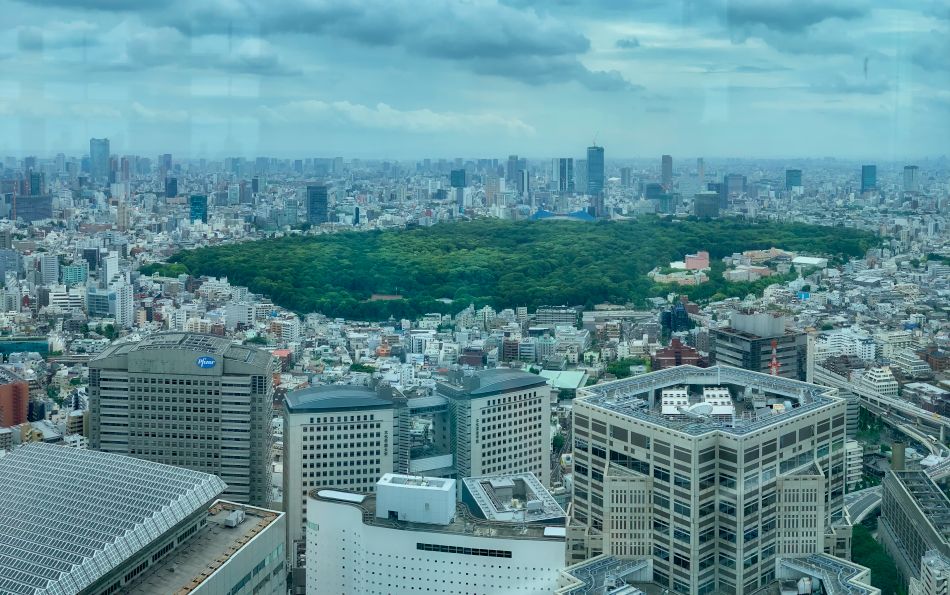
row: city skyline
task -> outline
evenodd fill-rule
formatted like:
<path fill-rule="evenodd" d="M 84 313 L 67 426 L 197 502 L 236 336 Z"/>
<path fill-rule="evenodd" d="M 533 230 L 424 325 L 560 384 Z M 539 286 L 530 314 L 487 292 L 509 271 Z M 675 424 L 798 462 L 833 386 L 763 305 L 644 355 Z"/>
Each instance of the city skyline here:
<path fill-rule="evenodd" d="M 941 135 L 950 121 L 950 99 L 945 90 L 950 72 L 938 57 L 946 54 L 950 14 L 935 1 L 911 9 L 842 1 L 827 4 L 782 2 L 763 12 L 750 2 L 651 4 L 627 13 L 607 3 L 439 2 L 409 10 L 401 4 L 295 3 L 272 7 L 249 1 L 210 7 L 175 2 L 129 5 L 102 0 L 77 3 L 49 0 L 41 7 L 5 0 L 0 5 L 15 16 L 1 53 L 11 83 L 0 97 L 0 152 L 17 155 L 83 151 L 91 137 L 109 137 L 113 154 L 170 152 L 183 156 L 217 158 L 229 155 L 300 155 L 308 152 L 364 158 L 408 158 L 462 154 L 577 155 L 589 144 L 605 146 L 608 156 L 692 155 L 772 158 L 831 154 L 845 159 L 910 160 L 944 153 Z"/>

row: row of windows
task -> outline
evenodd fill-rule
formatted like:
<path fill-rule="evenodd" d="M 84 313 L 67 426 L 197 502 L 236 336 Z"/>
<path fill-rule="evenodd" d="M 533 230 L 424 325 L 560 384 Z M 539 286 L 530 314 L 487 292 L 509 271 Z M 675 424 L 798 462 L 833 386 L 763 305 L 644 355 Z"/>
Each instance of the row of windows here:
<path fill-rule="evenodd" d="M 485 556 L 503 558 L 512 558 L 512 552 L 507 550 L 500 550 L 473 548 L 422 543 L 417 542 L 417 550 L 449 553 L 480 556 Z"/>

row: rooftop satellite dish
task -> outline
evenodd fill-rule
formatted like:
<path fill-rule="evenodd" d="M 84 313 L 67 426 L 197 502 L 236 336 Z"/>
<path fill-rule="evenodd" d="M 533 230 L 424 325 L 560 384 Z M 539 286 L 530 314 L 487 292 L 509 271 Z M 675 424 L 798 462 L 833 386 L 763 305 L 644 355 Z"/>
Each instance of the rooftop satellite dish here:
<path fill-rule="evenodd" d="M 701 402 L 688 406 L 690 407 L 678 407 L 679 411 L 689 419 L 701 421 L 707 421 L 713 410 L 713 406 L 710 404 L 705 402 Z"/>

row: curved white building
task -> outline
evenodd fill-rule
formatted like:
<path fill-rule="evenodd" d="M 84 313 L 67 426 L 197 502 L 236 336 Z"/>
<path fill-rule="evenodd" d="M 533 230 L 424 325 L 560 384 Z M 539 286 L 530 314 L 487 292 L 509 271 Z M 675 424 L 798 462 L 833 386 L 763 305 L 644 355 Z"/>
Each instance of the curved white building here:
<path fill-rule="evenodd" d="M 456 480 L 387 474 L 379 481 L 375 496 L 335 490 L 313 490 L 308 497 L 307 546 L 307 593 L 333 593 L 390 594 L 407 593 L 472 593 L 537 594 L 554 592 L 564 560 L 564 512 L 551 499 L 538 480 L 529 474 L 482 478 L 483 488 L 475 485 L 479 479 L 466 480 L 466 492 L 476 504 L 474 513 L 465 505 L 456 503 Z M 490 520 L 479 517 L 487 505 Z M 513 512 L 514 521 L 499 521 Z"/>

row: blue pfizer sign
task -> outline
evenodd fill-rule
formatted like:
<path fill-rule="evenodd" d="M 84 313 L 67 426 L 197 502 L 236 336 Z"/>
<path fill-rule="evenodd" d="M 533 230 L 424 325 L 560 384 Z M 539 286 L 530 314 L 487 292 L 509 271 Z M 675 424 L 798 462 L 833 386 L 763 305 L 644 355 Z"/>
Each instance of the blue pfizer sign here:
<path fill-rule="evenodd" d="M 201 356 L 196 359 L 196 365 L 200 368 L 204 369 L 208 369 L 213 368 L 216 364 L 216 359 L 210 356 Z"/>

